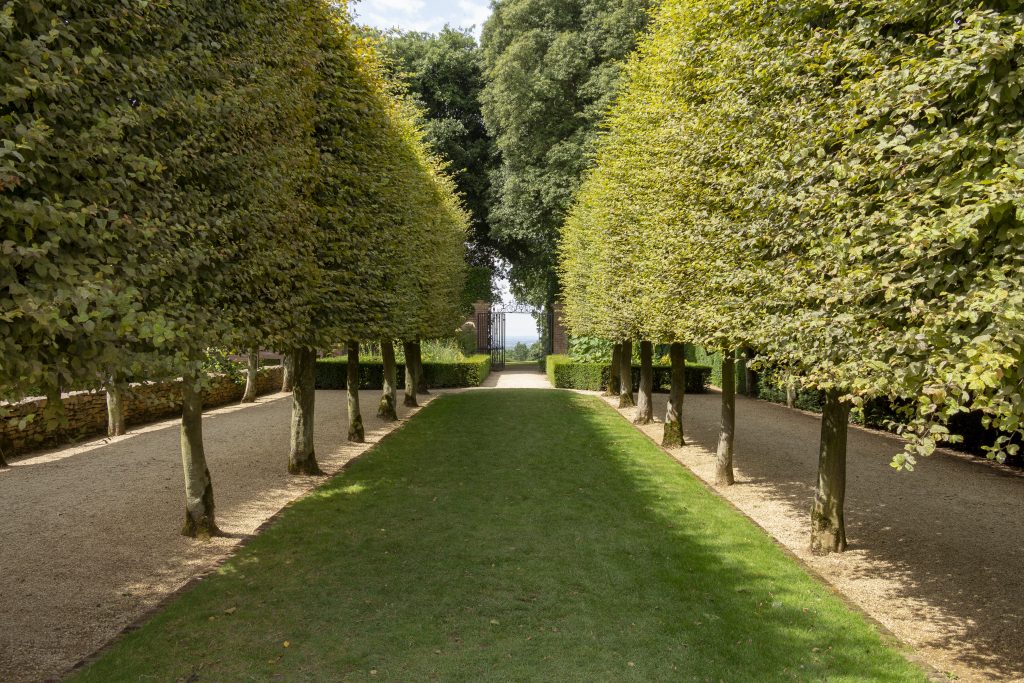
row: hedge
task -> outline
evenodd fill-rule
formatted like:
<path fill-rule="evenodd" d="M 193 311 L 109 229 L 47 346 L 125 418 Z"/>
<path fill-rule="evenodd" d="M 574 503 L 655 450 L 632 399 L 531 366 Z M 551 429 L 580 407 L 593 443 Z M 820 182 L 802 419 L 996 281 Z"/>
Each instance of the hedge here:
<path fill-rule="evenodd" d="M 610 366 L 604 363 L 584 362 L 577 362 L 564 355 L 549 355 L 546 361 L 546 369 L 549 381 L 557 388 L 564 388 L 597 391 L 603 390 L 608 385 Z M 688 363 L 686 369 L 686 393 L 705 393 L 712 368 L 706 365 Z M 654 365 L 654 392 L 665 392 L 669 391 L 671 380 L 671 367 L 666 365 Z M 639 386 L 640 367 L 634 365 L 632 371 L 634 388 Z"/>
<path fill-rule="evenodd" d="M 722 351 L 710 352 L 703 347 L 690 344 L 685 344 L 685 354 L 688 365 L 692 363 L 699 365 L 709 366 L 711 370 L 710 377 L 710 384 L 720 388 L 722 383 Z M 741 352 L 736 351 L 737 361 L 735 373 L 736 393 L 743 395 L 747 394 L 746 381 L 746 362 Z"/>
<path fill-rule="evenodd" d="M 490 372 L 490 356 L 481 354 L 456 362 L 423 362 L 425 379 L 430 388 L 450 388 L 480 386 Z M 316 388 L 330 390 L 346 388 L 347 360 L 344 356 L 318 359 L 316 366 Z M 360 389 L 383 389 L 383 363 L 381 359 L 367 358 L 360 361 L 359 373 L 360 379 Z M 397 362 L 398 389 L 404 389 L 405 363 Z"/>

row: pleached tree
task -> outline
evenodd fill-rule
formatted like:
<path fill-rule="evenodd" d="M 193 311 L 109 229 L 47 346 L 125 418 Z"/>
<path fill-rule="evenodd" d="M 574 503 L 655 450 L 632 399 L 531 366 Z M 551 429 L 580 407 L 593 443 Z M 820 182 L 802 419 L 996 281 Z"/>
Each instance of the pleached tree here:
<path fill-rule="evenodd" d="M 1005 433 L 993 447 L 993 455 L 1015 451 L 1012 433 L 1021 431 L 1021 323 L 1020 158 L 1011 142 L 1021 130 L 1017 78 L 1021 44 L 1021 18 L 1000 3 L 870 2 L 792 6 L 765 2 L 679 1 L 664 3 L 628 74 L 626 91 L 612 114 L 595 170 L 563 238 L 563 265 L 581 283 L 587 276 L 586 261 L 603 253 L 573 254 L 589 221 L 628 235 L 623 243 L 641 255 L 614 254 L 641 277 L 644 311 L 670 310 L 682 339 L 725 350 L 724 376 L 733 371 L 732 349 L 749 344 L 763 360 L 800 375 L 801 384 L 825 393 L 818 481 L 811 518 L 811 550 L 822 554 L 846 548 L 844 519 L 846 426 L 851 408 L 879 395 L 906 407 L 900 419 L 908 444 L 893 466 L 908 467 L 951 436 L 944 422 L 962 410 L 978 410 Z M 730 483 L 732 405 L 723 390 L 723 426 L 719 449 L 719 481 Z M 599 289 L 579 286 L 566 292 L 588 306 Z"/>

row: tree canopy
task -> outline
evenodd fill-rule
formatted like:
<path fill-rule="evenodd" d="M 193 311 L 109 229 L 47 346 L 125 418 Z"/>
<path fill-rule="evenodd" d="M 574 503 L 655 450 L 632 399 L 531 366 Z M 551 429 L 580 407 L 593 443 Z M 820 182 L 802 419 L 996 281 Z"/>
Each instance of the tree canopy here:
<path fill-rule="evenodd" d="M 623 60 L 634 49 L 639 33 L 646 27 L 650 2 L 646 0 L 499 0 L 483 30 L 482 46 L 485 63 L 486 84 L 482 94 L 484 120 L 500 154 L 500 164 L 494 176 L 495 201 L 490 216 L 492 239 L 511 266 L 511 280 L 518 299 L 539 305 L 551 304 L 559 288 L 556 270 L 558 234 L 583 175 L 591 163 L 598 124 L 616 95 Z"/>
<path fill-rule="evenodd" d="M 385 35 L 384 48 L 390 60 L 389 67 L 395 79 L 403 82 L 421 111 L 425 138 L 434 153 L 449 163 L 449 168 L 472 219 L 469 260 L 475 266 L 494 266 L 494 252 L 490 242 L 488 216 L 491 197 L 491 174 L 495 164 L 493 144 L 484 126 L 479 97 L 484 85 L 482 56 L 476 40 L 468 31 L 446 27 L 437 34 L 417 32 L 390 32 Z"/>

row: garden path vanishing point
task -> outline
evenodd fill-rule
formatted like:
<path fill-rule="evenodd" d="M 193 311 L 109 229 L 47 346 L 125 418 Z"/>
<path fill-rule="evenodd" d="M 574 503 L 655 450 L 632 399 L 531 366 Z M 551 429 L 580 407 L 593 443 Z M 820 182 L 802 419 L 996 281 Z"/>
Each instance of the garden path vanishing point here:
<path fill-rule="evenodd" d="M 1024 574 L 1024 528 L 1018 523 L 1024 511 L 1024 473 L 980 459 L 943 450 L 920 460 L 915 472 L 897 473 L 888 463 L 903 446 L 892 434 L 856 427 L 850 429 L 846 505 L 848 552 L 821 558 L 809 553 L 809 515 L 816 475 L 820 420 L 816 415 L 759 400 L 737 397 L 735 462 L 736 484 L 731 487 L 714 487 L 714 454 L 717 445 L 720 393 L 685 396 L 684 428 L 688 445 L 670 453 L 768 532 L 841 593 L 917 651 L 932 666 L 966 681 L 1024 681 Z M 639 429 L 660 443 L 661 421 Z M 664 416 L 668 395 L 655 394 L 655 415 Z M 634 410 L 619 411 L 631 419 Z"/>
<path fill-rule="evenodd" d="M 193 577 L 206 573 L 280 508 L 317 485 L 323 479 L 286 476 L 283 466 L 287 453 L 289 401 L 281 394 L 262 398 L 256 406 L 233 406 L 209 412 L 204 424 L 221 526 L 233 536 L 204 544 L 180 537 L 181 478 L 176 420 L 140 428 L 126 437 L 99 441 L 22 458 L 0 474 L 0 498 L 7 504 L 0 525 L 5 550 L 0 556 L 0 609 L 5 625 L 0 642 L 0 681 L 27 681 L 57 675 L 99 647 Z M 922 462 L 915 473 L 895 473 L 887 464 L 900 442 L 888 434 L 851 429 L 846 523 L 852 549 L 843 555 L 817 559 L 807 553 L 807 517 L 815 474 L 819 420 L 816 416 L 740 397 L 737 410 L 736 485 L 721 493 L 821 576 L 938 668 L 968 680 L 1024 680 L 1024 608 L 1020 599 L 1024 580 L 1016 570 L 1024 557 L 1024 533 L 1015 522 L 1021 511 L 1024 474 L 966 457 L 944 452 Z M 318 392 L 317 451 L 322 467 L 331 474 L 386 433 L 374 417 L 378 392 L 361 392 L 368 446 L 347 445 L 343 392 Z M 714 477 L 711 456 L 717 436 L 718 393 L 686 396 L 685 424 L 690 445 L 671 453 L 706 481 Z M 487 385 L 531 384 L 548 385 L 540 373 L 506 371 L 490 378 Z M 663 414 L 666 395 L 655 395 L 656 414 Z M 642 428 L 651 437 L 660 438 L 660 423 Z"/>
<path fill-rule="evenodd" d="M 213 479 L 218 525 L 229 535 L 206 543 L 179 535 L 184 512 L 178 420 L 171 420 L 137 428 L 124 437 L 99 440 L 16 459 L 8 470 L 0 470 L 0 495 L 5 511 L 0 517 L 0 622 L 0 682 L 15 683 L 57 677 L 99 648 L 193 578 L 207 573 L 281 508 L 325 481 L 324 477 L 292 476 L 285 471 L 289 449 L 290 394 L 273 394 L 247 406 L 236 405 L 206 412 L 203 424 L 206 450 Z M 384 424 L 375 417 L 380 391 L 360 391 L 367 444 L 347 444 L 347 420 L 344 391 L 316 392 L 316 455 L 324 472 L 331 475 L 403 422 Z M 422 406 L 434 396 L 420 396 Z M 399 408 L 404 419 L 410 410 Z"/>

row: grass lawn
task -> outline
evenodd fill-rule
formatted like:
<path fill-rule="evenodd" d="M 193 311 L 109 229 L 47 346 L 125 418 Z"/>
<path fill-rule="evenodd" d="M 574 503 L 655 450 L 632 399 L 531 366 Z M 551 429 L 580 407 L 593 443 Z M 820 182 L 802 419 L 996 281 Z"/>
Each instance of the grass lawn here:
<path fill-rule="evenodd" d="M 75 681 L 290 681 L 623 681 L 924 680 L 924 675 L 775 546 L 765 534 L 719 499 L 597 398 L 558 391 L 486 390 L 437 398 L 409 423 L 316 492 L 290 507 L 275 525 L 251 543 L 215 575 L 189 591 L 140 630 L 128 636 Z"/>

